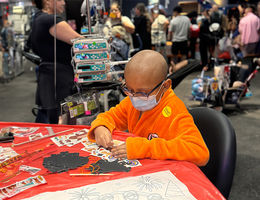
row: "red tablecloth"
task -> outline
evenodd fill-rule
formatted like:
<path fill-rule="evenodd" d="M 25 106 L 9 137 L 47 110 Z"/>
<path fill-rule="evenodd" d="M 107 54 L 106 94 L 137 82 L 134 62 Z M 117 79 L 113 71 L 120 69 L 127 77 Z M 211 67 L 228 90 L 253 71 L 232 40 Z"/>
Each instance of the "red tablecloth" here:
<path fill-rule="evenodd" d="M 225 199 L 212 183 L 207 178 L 200 170 L 197 166 L 189 162 L 168 160 L 156 160 L 144 159 L 140 161 L 142 166 L 132 168 L 130 172 L 113 172 L 114 175 L 110 176 L 99 176 L 75 177 L 69 176 L 69 172 L 45 175 L 45 178 L 48 184 L 41 185 L 27 190 L 11 198 L 12 199 L 21 199 L 33 196 L 45 192 L 55 191 L 78 187 L 86 185 L 98 183 L 110 180 L 133 176 L 137 176 L 160 171 L 169 170 L 183 183 L 187 186 L 189 190 L 195 198 L 208 200 Z M 26 149 L 29 153 L 39 149 L 44 149 L 42 153 L 47 152 L 51 152 L 35 160 L 33 156 L 27 159 L 25 159 L 23 164 L 43 169 L 35 175 L 46 174 L 47 170 L 42 166 L 43 158 L 48 157 L 52 154 L 56 154 L 63 151 L 69 151 L 70 153 L 77 152 L 82 156 L 86 156 L 90 153 L 79 150 L 84 147 L 82 144 L 78 144 L 71 147 L 58 147 L 54 144 L 49 147 L 45 145 L 52 144 L 50 137 L 18 146 L 12 147 L 17 153 L 22 154 Z M 60 134 L 63 135 L 78 131 L 84 128 L 90 128 L 86 126 L 56 125 L 29 123 L 0 122 L 0 128 L 11 126 L 26 127 L 40 127 L 37 131 L 43 133 L 43 135 L 48 133 L 46 127 L 51 127 L 55 134 L 56 133 L 62 131 L 71 130 Z M 30 177 L 29 173 L 22 172 L 5 183 L 0 183 L 0 188 Z M 124 140 L 130 133 L 118 132 L 114 132 L 114 139 Z M 26 139 L 24 138 L 15 138 L 15 143 L 19 143 Z M 10 143 L 0 143 L 0 146 L 6 147 L 13 145 Z M 6 176 L 0 173 L 0 181 Z"/>

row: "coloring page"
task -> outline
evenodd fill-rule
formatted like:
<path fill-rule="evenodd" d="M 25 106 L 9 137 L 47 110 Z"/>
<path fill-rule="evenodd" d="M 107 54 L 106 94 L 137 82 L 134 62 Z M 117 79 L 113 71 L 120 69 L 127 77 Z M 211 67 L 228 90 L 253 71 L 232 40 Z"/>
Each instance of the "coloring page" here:
<path fill-rule="evenodd" d="M 53 192 L 49 192 L 43 193 L 27 199 L 28 200 L 42 200 L 51 199 L 74 200 L 105 200 L 109 199 L 124 200 L 174 200 L 195 200 L 196 198 L 191 194 L 186 186 L 181 182 L 168 170 L 167 171 L 163 171 L 144 175 L 133 177 L 119 179 L 81 187 L 61 191 Z"/>

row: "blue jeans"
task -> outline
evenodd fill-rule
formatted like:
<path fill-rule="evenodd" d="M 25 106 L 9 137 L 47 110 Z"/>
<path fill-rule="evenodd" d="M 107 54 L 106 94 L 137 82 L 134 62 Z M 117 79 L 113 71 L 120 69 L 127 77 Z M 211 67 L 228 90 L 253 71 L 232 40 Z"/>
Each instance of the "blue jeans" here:
<path fill-rule="evenodd" d="M 8 77 L 9 73 L 9 54 L 6 52 L 4 52 L 3 55 L 3 69 L 4 77 Z"/>

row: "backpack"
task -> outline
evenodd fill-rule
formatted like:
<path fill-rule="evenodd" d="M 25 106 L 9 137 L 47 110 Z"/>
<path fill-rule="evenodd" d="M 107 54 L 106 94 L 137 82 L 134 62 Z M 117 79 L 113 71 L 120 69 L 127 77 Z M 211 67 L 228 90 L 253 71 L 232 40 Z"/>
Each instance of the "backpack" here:
<path fill-rule="evenodd" d="M 218 38 L 222 38 L 224 34 L 224 32 L 221 26 L 222 26 L 222 15 L 218 12 L 213 12 L 210 17 L 210 22 L 209 29 L 213 36 Z"/>

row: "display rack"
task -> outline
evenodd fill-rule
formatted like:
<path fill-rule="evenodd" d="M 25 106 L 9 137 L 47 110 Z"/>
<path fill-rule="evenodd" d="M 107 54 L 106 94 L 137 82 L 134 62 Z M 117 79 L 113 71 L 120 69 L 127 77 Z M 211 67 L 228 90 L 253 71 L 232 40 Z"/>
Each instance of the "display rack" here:
<path fill-rule="evenodd" d="M 111 61 L 111 48 L 108 39 L 91 27 L 91 21 L 89 1 L 85 0 L 86 10 L 86 19 L 88 34 L 84 35 L 86 38 L 78 38 L 73 40 L 72 53 L 73 56 L 72 61 L 75 76 L 74 81 L 78 91 L 78 93 L 67 98 L 61 103 L 63 124 L 85 124 L 90 125 L 91 121 L 94 120 L 97 115 L 100 111 L 100 103 L 103 102 L 104 109 L 106 112 L 109 108 L 109 96 L 112 91 L 119 91 L 119 86 L 122 84 L 119 80 L 119 75 L 124 73 L 124 71 L 113 71 L 113 65 L 127 64 L 128 60 L 118 61 Z"/>

